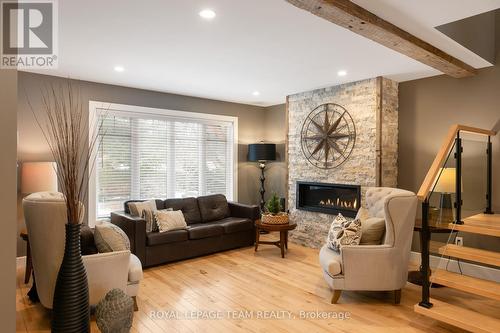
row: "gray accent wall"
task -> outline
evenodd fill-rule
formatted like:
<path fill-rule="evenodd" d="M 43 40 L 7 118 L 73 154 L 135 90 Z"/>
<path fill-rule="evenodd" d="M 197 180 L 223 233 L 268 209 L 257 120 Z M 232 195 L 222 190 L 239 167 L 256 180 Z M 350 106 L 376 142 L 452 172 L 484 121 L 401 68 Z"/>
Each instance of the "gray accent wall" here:
<path fill-rule="evenodd" d="M 247 162 L 247 144 L 267 140 L 266 133 L 276 133 L 266 128 L 266 108 L 241 104 L 185 96 L 83 81 L 69 80 L 73 85 L 79 88 L 83 99 L 86 104 L 91 100 L 156 108 L 194 112 L 232 116 L 238 117 L 239 129 L 238 148 L 238 201 L 243 203 L 254 204 L 259 203 L 259 181 L 260 171 L 255 163 Z M 50 151 L 36 122 L 28 102 L 37 110 L 41 108 L 41 92 L 43 88 L 51 85 L 64 86 L 68 84 L 68 79 L 25 72 L 20 72 L 18 85 L 20 92 L 18 102 L 18 132 L 19 142 L 17 151 L 19 162 L 36 161 L 51 161 L 52 157 Z M 18 194 L 18 209 L 19 213 L 18 230 L 24 226 L 21 205 L 22 194 Z M 279 178 L 279 174 L 273 173 L 274 165 L 270 169 L 268 181 L 271 185 L 275 183 L 274 177 Z M 18 255 L 25 255 L 25 244 L 19 239 L 18 244 Z M 278 120 L 271 116 L 270 120 L 275 124 Z M 273 134 L 270 139 L 279 139 Z M 283 152 L 280 158 L 284 158 Z M 284 139 L 279 140 L 283 143 Z"/>
<path fill-rule="evenodd" d="M 266 199 L 274 193 L 278 194 L 279 197 L 284 198 L 286 197 L 286 178 L 287 170 L 285 145 L 287 124 L 286 119 L 286 104 L 279 104 L 281 105 L 271 106 L 266 109 L 264 121 L 265 125 L 265 140 L 268 142 L 276 143 L 277 155 L 276 160 L 267 164 L 266 171 Z M 285 207 L 289 207 L 287 202 Z"/>
<path fill-rule="evenodd" d="M 399 170 L 398 183 L 399 187 L 413 191 L 418 190 L 451 124 L 460 124 L 500 131 L 500 15 L 497 15 L 496 54 L 496 66 L 479 70 L 476 76 L 460 79 L 455 79 L 445 76 L 440 76 L 400 83 L 399 90 Z M 500 213 L 500 133 L 492 139 L 494 149 L 493 156 L 493 208 L 495 212 Z M 500 242 L 495 238 L 470 234 L 464 234 L 464 245 L 500 251 Z M 476 162 L 485 164 L 485 146 L 479 145 Z M 415 234 L 413 249 L 418 249 L 418 239 Z M 484 193 L 480 192 L 475 195 L 484 201 Z M 466 143 L 465 149 L 471 147 L 472 143 Z"/>
<path fill-rule="evenodd" d="M 12 70 L 0 69 L 0 142 L 2 142 L 2 156 L 0 160 L 0 210 L 2 213 L 0 239 L 1 248 L 0 255 L 0 296 L 0 321 L 2 324 L 2 332 L 14 332 L 16 327 L 16 258 L 15 254 L 16 248 L 16 240 L 18 237 L 16 225 L 16 174 L 17 170 L 16 165 L 16 128 L 17 88 L 17 70 Z"/>

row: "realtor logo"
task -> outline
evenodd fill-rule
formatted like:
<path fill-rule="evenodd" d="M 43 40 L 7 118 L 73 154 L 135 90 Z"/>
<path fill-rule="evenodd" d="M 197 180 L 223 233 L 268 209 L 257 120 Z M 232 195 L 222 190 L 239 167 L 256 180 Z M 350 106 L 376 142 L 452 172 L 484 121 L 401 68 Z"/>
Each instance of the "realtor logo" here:
<path fill-rule="evenodd" d="M 1 1 L 1 55 L 0 68 L 19 68 L 23 69 L 36 68 L 57 68 L 57 7 L 57 2 L 54 0 L 22 0 L 17 2 L 7 1 Z"/>

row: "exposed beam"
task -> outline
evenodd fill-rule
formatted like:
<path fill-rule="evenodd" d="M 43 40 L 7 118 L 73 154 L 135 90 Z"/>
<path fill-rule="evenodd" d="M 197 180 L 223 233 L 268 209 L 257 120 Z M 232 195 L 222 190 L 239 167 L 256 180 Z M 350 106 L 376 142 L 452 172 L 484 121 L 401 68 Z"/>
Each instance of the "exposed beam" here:
<path fill-rule="evenodd" d="M 299 8 L 310 12 L 315 15 L 354 32 L 407 56 L 432 67 L 452 77 L 459 78 L 470 76 L 476 74 L 476 69 L 413 35 L 384 20 L 363 8 L 348 0 L 285 0 Z"/>

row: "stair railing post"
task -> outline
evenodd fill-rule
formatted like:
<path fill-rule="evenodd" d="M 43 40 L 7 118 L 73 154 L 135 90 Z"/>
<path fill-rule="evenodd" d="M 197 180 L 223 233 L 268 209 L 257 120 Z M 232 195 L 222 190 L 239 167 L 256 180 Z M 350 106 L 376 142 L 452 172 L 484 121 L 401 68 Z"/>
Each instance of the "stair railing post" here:
<path fill-rule="evenodd" d="M 458 132 L 455 141 L 455 148 L 456 170 L 456 178 L 455 182 L 456 188 L 456 200 L 455 202 L 456 218 L 454 222 L 456 224 L 464 224 L 461 218 L 462 198 L 462 191 L 461 187 L 462 183 L 462 154 L 463 150 L 462 145 L 462 140 L 460 136 L 460 132 Z"/>
<path fill-rule="evenodd" d="M 487 151 L 487 183 L 486 204 L 486 209 L 484 213 L 487 214 L 495 214 L 492 210 L 492 156 L 493 152 L 492 147 L 491 136 L 488 136 Z"/>
<path fill-rule="evenodd" d="M 431 234 L 429 228 L 429 202 L 427 197 L 422 204 L 422 219 L 421 242 L 421 267 L 420 267 L 422 282 L 422 299 L 418 305 L 426 308 L 430 308 L 434 305 L 430 301 L 430 265 L 429 261 L 430 255 L 429 247 Z"/>

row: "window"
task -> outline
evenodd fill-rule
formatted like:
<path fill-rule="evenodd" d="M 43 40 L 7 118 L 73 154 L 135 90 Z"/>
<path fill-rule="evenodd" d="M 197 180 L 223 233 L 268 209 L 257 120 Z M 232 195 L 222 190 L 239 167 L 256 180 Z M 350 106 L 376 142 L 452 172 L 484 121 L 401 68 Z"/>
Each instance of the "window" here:
<path fill-rule="evenodd" d="M 92 156 L 95 161 L 94 171 L 91 175 L 89 186 L 89 215 L 97 218 L 109 216 L 112 211 L 122 210 L 123 202 L 131 199 L 178 198 L 222 193 L 230 200 L 236 200 L 237 118 L 179 111 L 163 110 L 132 106 L 90 102 L 91 119 L 99 119 L 93 123 L 102 124 L 98 130 L 100 144 Z"/>

